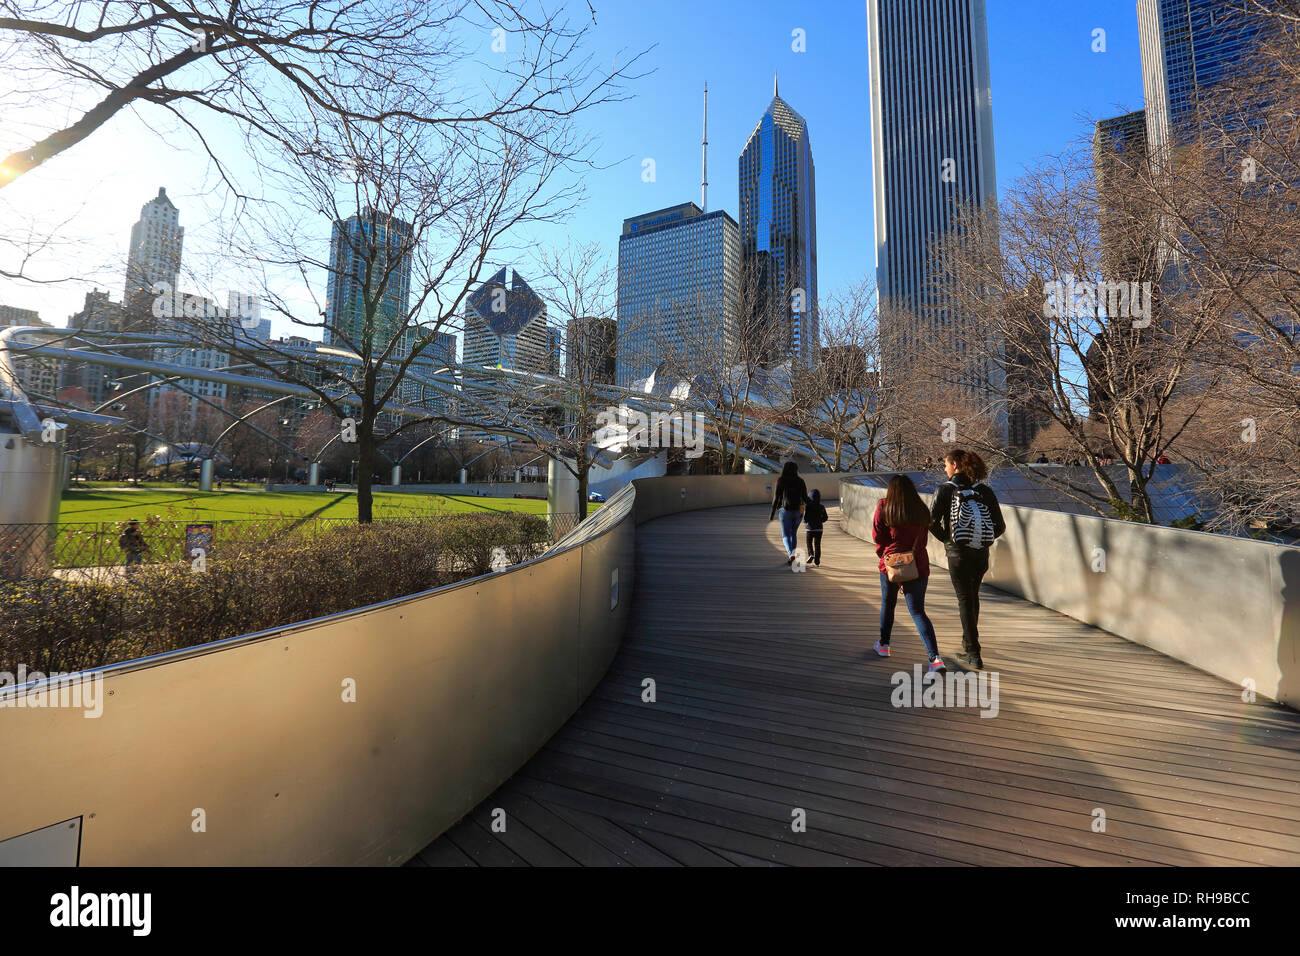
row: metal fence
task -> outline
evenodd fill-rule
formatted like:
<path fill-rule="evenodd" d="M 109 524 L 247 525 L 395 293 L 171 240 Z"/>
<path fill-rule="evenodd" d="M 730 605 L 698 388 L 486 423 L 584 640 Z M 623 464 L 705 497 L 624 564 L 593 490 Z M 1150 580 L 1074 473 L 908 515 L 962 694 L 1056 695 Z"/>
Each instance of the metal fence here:
<path fill-rule="evenodd" d="M 0 524 L 0 579 L 16 580 L 65 572 L 64 577 L 91 577 L 96 569 L 121 568 L 128 560 L 122 539 L 126 522 L 71 522 L 54 524 Z M 229 520 L 141 520 L 139 524 L 145 546 L 140 563 L 178 562 L 193 559 L 192 548 L 202 547 L 206 555 L 218 556 L 223 549 L 234 550 L 285 535 L 313 536 L 322 532 L 356 525 L 355 519 L 310 517 L 302 518 L 276 518 Z M 539 536 L 538 545 L 551 545 L 575 528 L 579 519 L 574 512 L 535 516 L 546 525 L 545 536 Z M 374 524 L 421 522 L 461 516 L 432 515 L 375 519 Z"/>

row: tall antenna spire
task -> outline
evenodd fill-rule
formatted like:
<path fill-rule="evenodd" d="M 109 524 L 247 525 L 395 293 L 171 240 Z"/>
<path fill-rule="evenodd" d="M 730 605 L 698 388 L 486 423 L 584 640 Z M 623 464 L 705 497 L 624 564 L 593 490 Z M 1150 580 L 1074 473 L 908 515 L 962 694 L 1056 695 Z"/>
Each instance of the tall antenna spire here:
<path fill-rule="evenodd" d="M 779 96 L 778 79 L 778 75 L 776 70 L 774 70 L 774 98 Z"/>
<path fill-rule="evenodd" d="M 707 173 L 707 148 L 708 144 L 707 133 L 707 80 L 704 85 L 703 102 L 703 127 L 702 150 L 703 167 L 702 190 L 702 212 L 708 212 L 707 201 L 708 180 Z"/>

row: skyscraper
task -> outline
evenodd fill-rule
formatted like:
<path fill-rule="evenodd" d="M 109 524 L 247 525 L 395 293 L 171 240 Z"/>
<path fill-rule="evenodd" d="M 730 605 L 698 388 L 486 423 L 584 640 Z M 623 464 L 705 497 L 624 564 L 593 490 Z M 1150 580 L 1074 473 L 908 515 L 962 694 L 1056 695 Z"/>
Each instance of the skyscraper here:
<path fill-rule="evenodd" d="M 927 242 L 951 230 L 955 202 L 992 206 L 997 201 L 986 16 L 984 0 L 867 0 L 877 278 L 883 321 L 903 323 L 896 340 L 905 352 L 917 336 L 926 337 L 943 328 L 960 344 L 965 319 L 932 292 Z M 972 370 L 973 381 L 979 381 L 987 369 Z"/>
<path fill-rule="evenodd" d="M 704 356 L 687 356 L 684 352 L 715 342 L 723 355 L 737 333 L 736 305 L 741 255 L 740 232 L 736 221 L 723 210 L 705 213 L 692 201 L 625 220 L 619 243 L 617 309 L 617 384 L 628 387 L 648 377 L 667 359 L 708 359 Z"/>
<path fill-rule="evenodd" d="M 475 372 L 481 367 L 506 369 L 528 373 L 549 373 L 549 336 L 546 305 L 518 271 L 509 267 L 504 267 L 467 297 L 464 315 L 463 350 L 463 393 L 468 402 L 480 401 L 494 406 L 503 399 L 484 388 L 475 388 L 476 384 L 519 389 L 519 383 L 504 382 L 500 377 Z M 479 440 L 486 438 L 486 432 L 462 431 L 462 435 Z M 471 406 L 466 417 L 474 418 L 478 415 Z"/>
<path fill-rule="evenodd" d="M 1101 120 L 1096 124 L 1093 142 L 1093 163 L 1098 199 L 1103 275 L 1109 278 L 1135 280 L 1151 278 L 1150 269 L 1153 258 L 1148 231 L 1131 229 L 1131 224 L 1138 218 L 1131 206 L 1137 199 L 1124 183 L 1141 172 L 1148 154 L 1147 147 L 1145 110 L 1138 110 L 1116 117 Z"/>
<path fill-rule="evenodd" d="M 479 286 L 467 299 L 464 321 L 464 365 L 474 367 L 485 366 L 539 373 L 547 371 L 549 338 L 545 304 L 516 269 L 504 267 L 490 279 Z"/>
<path fill-rule="evenodd" d="M 586 384 L 614 385 L 616 378 L 617 323 L 613 318 L 585 317 L 581 319 L 570 319 L 566 327 L 567 377 Z"/>
<path fill-rule="evenodd" d="M 395 358 L 409 353 L 415 330 L 408 327 L 408 307 L 411 278 L 411 225 L 370 208 L 345 220 L 335 221 L 332 227 L 324 344 L 363 351 L 368 337 L 371 350 L 379 354 L 399 332 L 403 338 L 393 353 Z M 381 294 L 367 335 L 366 297 L 373 298 L 377 292 Z"/>
<path fill-rule="evenodd" d="M 547 350 L 546 373 L 559 377 L 562 373 L 564 342 L 564 330 L 557 326 L 547 326 Z"/>
<path fill-rule="evenodd" d="M 128 256 L 123 304 L 135 319 L 147 315 L 155 295 L 153 289 L 156 284 L 163 284 L 174 291 L 178 284 L 184 233 L 184 228 L 179 225 L 179 211 L 166 195 L 165 188 L 160 187 L 158 195 L 142 207 L 140 220 L 132 226 Z"/>
<path fill-rule="evenodd" d="M 1208 87 L 1221 80 L 1232 67 L 1241 63 L 1255 40 L 1262 21 L 1243 13 L 1243 3 L 1230 4 L 1224 0 L 1138 0 L 1137 9 L 1144 92 L 1147 142 L 1153 154 L 1190 132 L 1199 99 Z"/>
<path fill-rule="evenodd" d="M 778 325 L 778 351 L 773 360 L 795 359 L 804 364 L 816 364 L 821 354 L 817 313 L 817 279 L 815 177 L 808 127 L 804 118 L 780 98 L 775 78 L 773 98 L 750 136 L 739 158 L 740 225 L 742 260 L 748 273 L 761 281 L 765 312 Z"/>

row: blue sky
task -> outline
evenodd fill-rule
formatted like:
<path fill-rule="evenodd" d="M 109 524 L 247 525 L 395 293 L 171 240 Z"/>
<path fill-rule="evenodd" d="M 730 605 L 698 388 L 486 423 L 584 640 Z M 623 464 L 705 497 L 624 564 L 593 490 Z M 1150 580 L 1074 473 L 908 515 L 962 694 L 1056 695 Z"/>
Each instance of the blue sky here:
<path fill-rule="evenodd" d="M 588 51 L 605 64 L 619 51 L 654 47 L 644 61 L 654 72 L 631 85 L 633 99 L 588 113 L 583 121 L 597 140 L 603 169 L 585 174 L 586 201 L 569 222 L 522 238 L 548 243 L 597 241 L 613 261 L 623 218 L 699 197 L 701 90 L 707 80 L 710 91 L 710 208 L 737 214 L 737 157 L 771 97 L 773 71 L 779 71 L 781 95 L 808 120 L 817 174 L 819 288 L 826 294 L 874 273 L 865 1 L 805 3 L 781 0 L 595 0 L 597 21 Z M 1091 133 L 1090 121 L 1143 105 L 1134 0 L 987 0 L 998 188 L 1005 188 L 1027 164 Z M 123 117 L 76 149 L 4 190 L 19 211 L 39 211 L 48 222 L 68 219 L 65 275 L 92 276 L 119 297 L 130 225 L 161 184 L 181 209 L 189 269 L 211 230 L 203 209 L 206 167 L 189 142 L 159 142 L 159 134 L 134 117 Z M 44 319 L 60 325 L 78 308 L 87 284 L 69 282 L 41 288 L 0 282 L 0 303 L 39 309 Z M 642 182 L 642 160 L 655 159 L 656 182 Z M 1095 29 L 1105 30 L 1106 52 L 1091 52 Z M 792 51 L 792 30 L 804 30 L 806 52 Z M 584 0 L 571 3 L 574 19 L 589 19 Z M 57 250 L 48 275 L 60 275 Z M 329 224 L 321 221 L 322 241 L 327 241 Z M 527 274 L 527 262 L 513 262 Z"/>
<path fill-rule="evenodd" d="M 773 70 L 779 70 L 781 94 L 809 123 L 817 180 L 819 287 L 827 292 L 874 273 L 868 66 L 865 2 L 799 4 L 786 0 L 663 0 L 655 3 L 621 3 L 597 10 L 601 46 L 620 40 L 628 46 L 659 44 L 647 59 L 659 70 L 637 84 L 637 100 L 606 111 L 598 122 L 606 160 L 629 157 L 615 168 L 588 178 L 589 202 L 571 226 L 576 238 L 600 241 L 614 253 L 622 218 L 699 197 L 701 89 L 709 82 L 710 206 L 738 214 L 737 158 L 771 96 Z M 1091 138 L 1091 121 L 1143 106 L 1135 0 L 987 0 L 998 184 L 1001 190 L 1039 156 L 1057 152 L 1082 135 Z M 641 160 L 655 158 L 657 182 L 641 182 Z M 1093 30 L 1105 29 L 1106 53 L 1092 53 Z M 792 52 L 792 30 L 805 31 L 807 52 Z"/>

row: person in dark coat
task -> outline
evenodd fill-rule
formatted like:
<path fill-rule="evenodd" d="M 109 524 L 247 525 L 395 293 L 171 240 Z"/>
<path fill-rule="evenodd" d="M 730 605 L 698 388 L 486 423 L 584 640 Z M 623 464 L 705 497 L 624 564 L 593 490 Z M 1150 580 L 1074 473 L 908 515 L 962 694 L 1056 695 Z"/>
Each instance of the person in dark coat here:
<path fill-rule="evenodd" d="M 821 503 L 821 491 L 814 488 L 809 494 L 809 501 L 804 512 L 804 522 L 806 529 L 806 540 L 808 559 L 815 566 L 819 566 L 822 552 L 821 547 L 824 526 L 828 519 L 827 509 Z"/>
<path fill-rule="evenodd" d="M 781 475 L 776 484 L 769 521 L 780 517 L 783 544 L 787 553 L 787 566 L 793 562 L 797 545 L 797 533 L 808 498 L 806 484 L 799 476 L 796 463 L 791 461 L 785 464 Z"/>
<path fill-rule="evenodd" d="M 982 652 L 978 631 L 980 604 L 979 593 L 982 579 L 989 569 L 990 543 L 1005 532 L 1005 524 L 995 492 L 982 481 L 987 475 L 987 467 L 978 453 L 955 449 L 945 456 L 945 470 L 949 479 L 938 487 L 931 510 L 931 532 L 945 544 L 949 575 L 956 593 L 963 632 L 961 652 L 953 656 L 958 662 L 972 669 L 983 669 Z M 977 517 L 976 531 L 953 527 L 954 515 L 961 512 L 964 503 Z"/>

